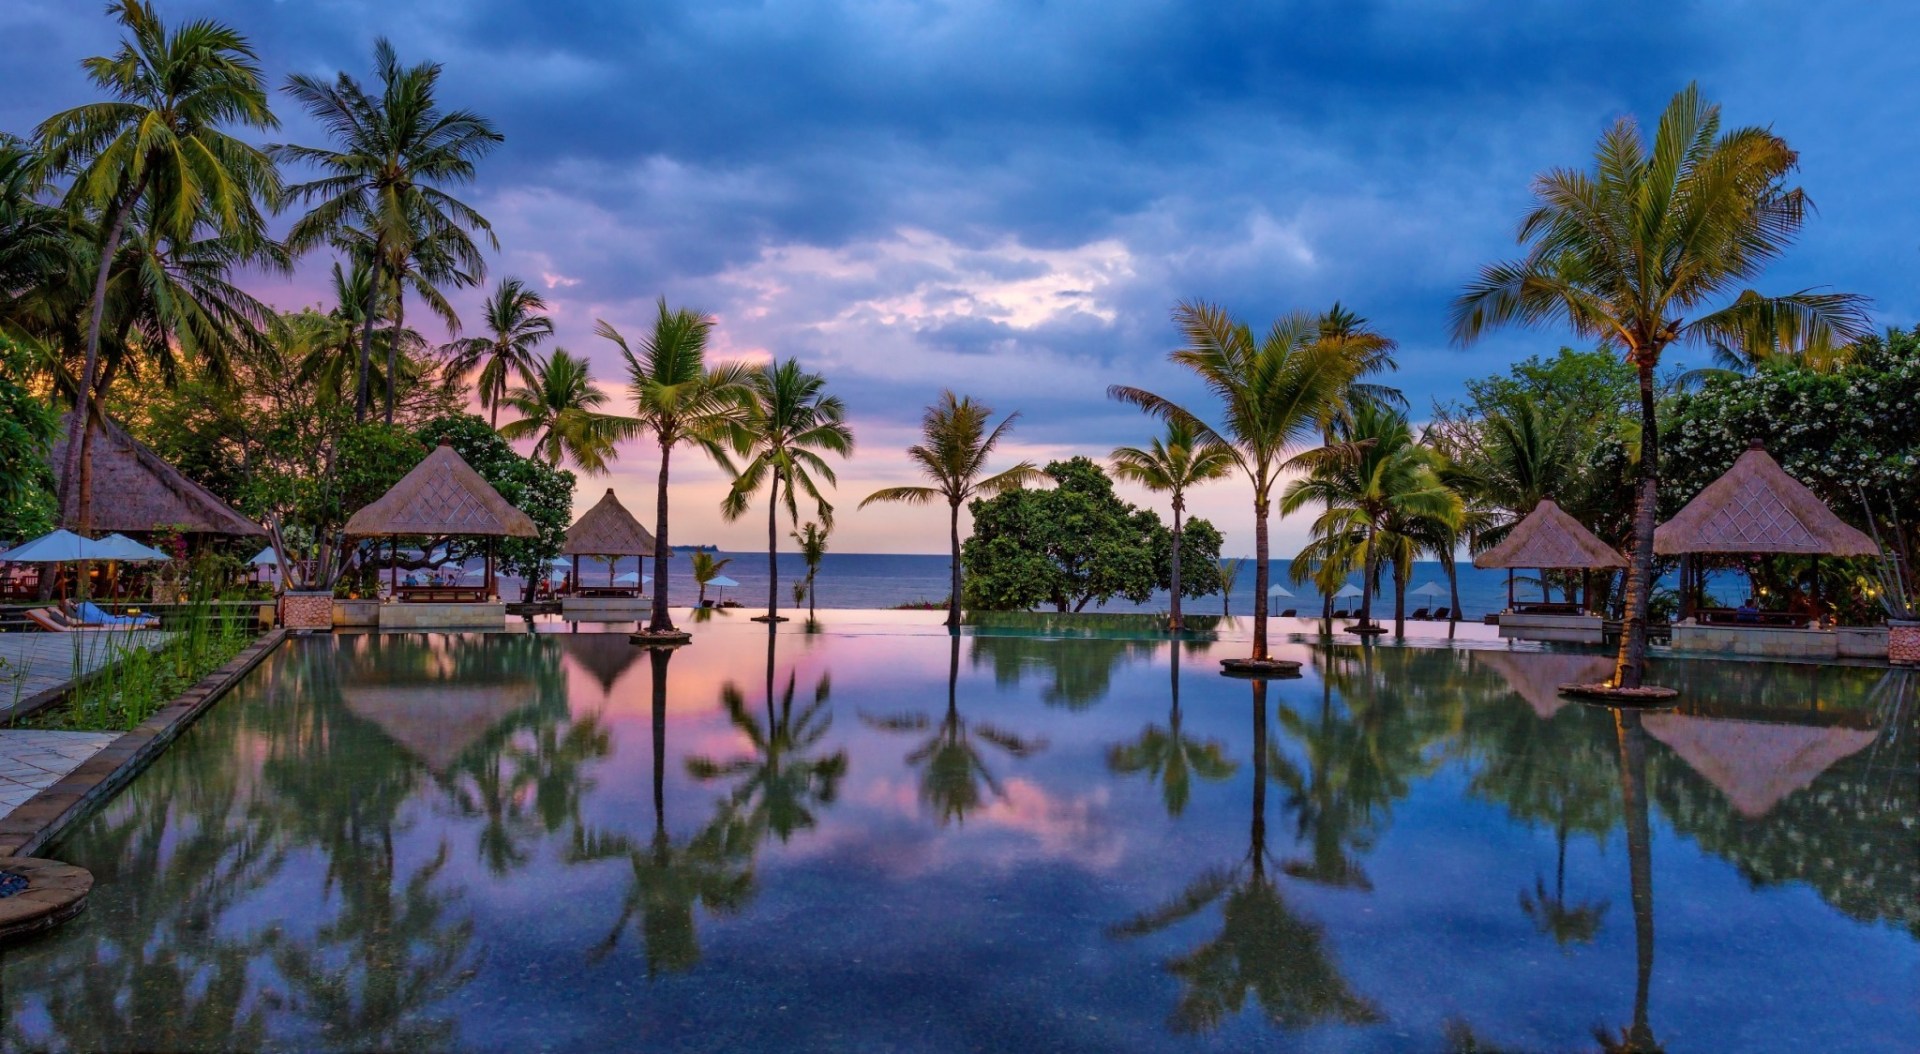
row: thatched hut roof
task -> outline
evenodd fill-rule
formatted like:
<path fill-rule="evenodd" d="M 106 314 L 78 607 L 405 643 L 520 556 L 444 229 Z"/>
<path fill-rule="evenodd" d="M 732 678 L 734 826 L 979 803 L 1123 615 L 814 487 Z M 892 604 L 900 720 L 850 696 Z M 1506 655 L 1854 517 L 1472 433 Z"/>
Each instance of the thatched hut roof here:
<path fill-rule="evenodd" d="M 1543 500 L 1513 528 L 1506 539 L 1474 558 L 1475 568 L 1586 569 L 1607 569 L 1624 568 L 1628 565 L 1622 554 L 1608 545 L 1550 500 Z"/>
<path fill-rule="evenodd" d="M 1810 489 L 1787 474 L 1756 442 L 1726 473 L 1705 488 L 1683 510 L 1655 530 L 1654 549 L 1660 556 L 1693 553 L 1773 553 L 1846 556 L 1877 555 L 1878 548 L 1870 537 L 1839 519 Z"/>
<path fill-rule="evenodd" d="M 1804 788 L 1834 764 L 1874 743 L 1878 731 L 1833 726 L 1817 727 L 1701 717 L 1675 713 L 1646 714 L 1641 721 L 1649 734 L 1669 747 L 1724 794 L 1740 814 L 1749 818 L 1762 817 L 1788 795 Z"/>
<path fill-rule="evenodd" d="M 561 553 L 567 556 L 651 556 L 655 554 L 655 539 L 633 516 L 618 499 L 610 487 L 604 497 L 567 530 Z"/>
<path fill-rule="evenodd" d="M 511 505 L 444 441 L 382 497 L 356 512 L 347 523 L 347 534 L 358 537 L 385 535 L 473 535 L 535 537 L 538 529 L 528 515 Z"/>
<path fill-rule="evenodd" d="M 92 457 L 90 530 L 118 532 L 144 532 L 166 529 L 188 532 L 263 537 L 266 532 L 204 487 L 191 480 L 111 421 L 98 421 L 91 449 Z M 73 418 L 70 411 L 61 421 L 60 434 L 51 452 L 51 464 L 57 479 L 63 476 L 66 465 L 67 430 Z M 70 526 L 77 519 L 78 487 L 71 490 L 61 519 Z"/>

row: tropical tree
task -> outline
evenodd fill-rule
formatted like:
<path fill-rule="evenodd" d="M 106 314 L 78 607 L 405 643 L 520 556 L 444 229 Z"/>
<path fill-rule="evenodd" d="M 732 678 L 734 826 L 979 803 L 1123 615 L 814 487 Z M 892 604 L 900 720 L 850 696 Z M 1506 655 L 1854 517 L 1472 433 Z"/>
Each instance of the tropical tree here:
<path fill-rule="evenodd" d="M 662 297 L 652 331 L 637 352 L 614 327 L 598 320 L 596 334 L 617 344 L 627 364 L 637 427 L 653 433 L 660 451 L 655 538 L 655 590 L 648 632 L 666 634 L 676 632 L 668 611 L 669 506 L 668 493 L 671 453 L 675 447 L 691 441 L 723 460 L 722 446 L 744 414 L 743 393 L 753 369 L 742 363 L 705 364 L 705 350 L 714 319 L 689 308 L 670 310 Z"/>
<path fill-rule="evenodd" d="M 706 601 L 706 590 L 709 585 L 731 561 L 731 557 L 716 559 L 711 553 L 701 550 L 694 553 L 691 559 L 691 573 L 698 587 L 698 605 L 704 608 Z"/>
<path fill-rule="evenodd" d="M 814 619 L 816 602 L 815 581 L 824 556 L 828 550 L 828 540 L 831 528 L 810 520 L 792 534 L 807 567 L 807 575 L 804 586 L 809 607 L 808 617 L 810 622 Z"/>
<path fill-rule="evenodd" d="M 1416 525 L 1428 520 L 1446 530 L 1458 529 L 1463 517 L 1463 500 L 1438 477 L 1436 453 L 1416 442 L 1406 419 L 1400 414 L 1367 404 L 1355 409 L 1349 421 L 1335 426 L 1336 442 L 1313 453 L 1308 460 L 1312 471 L 1287 486 L 1280 505 L 1283 513 L 1296 512 L 1313 502 L 1325 506 L 1315 534 L 1324 537 L 1339 537 L 1343 527 L 1356 529 L 1360 536 L 1359 560 L 1365 585 L 1361 608 L 1362 626 L 1372 626 L 1373 585 L 1383 567 L 1392 567 L 1396 586 L 1395 619 L 1397 634 L 1404 635 L 1405 589 L 1415 551 Z"/>
<path fill-rule="evenodd" d="M 819 480 L 833 486 L 837 478 L 821 452 L 851 456 L 854 439 L 840 398 L 824 394 L 825 377 L 803 371 L 796 359 L 790 359 L 749 375 L 745 386 L 744 413 L 733 428 L 732 445 L 735 454 L 747 460 L 737 468 L 722 460 L 735 478 L 722 504 L 722 517 L 731 522 L 746 514 L 752 495 L 765 483 L 768 487 L 768 536 L 769 594 L 765 621 L 778 622 L 777 521 L 783 502 L 791 521 L 798 524 L 798 492 L 804 492 L 813 503 L 821 521 L 830 531 L 834 510 L 820 490 Z"/>
<path fill-rule="evenodd" d="M 1239 574 L 1244 562 L 1243 558 L 1229 558 L 1219 561 L 1217 567 L 1223 600 L 1223 616 L 1231 616 L 1230 601 L 1233 588 L 1237 583 Z"/>
<path fill-rule="evenodd" d="M 1733 341 L 1756 327 L 1802 341 L 1856 339 L 1867 331 L 1861 297 L 1804 290 L 1783 296 L 1739 295 L 1737 289 L 1783 252 L 1802 226 L 1810 202 L 1801 188 L 1787 185 L 1799 158 L 1783 139 L 1764 127 L 1722 130 L 1719 110 L 1690 85 L 1672 97 L 1649 144 L 1635 120 L 1623 116 L 1598 142 L 1591 171 L 1556 169 L 1535 178 L 1535 205 L 1519 224 L 1518 239 L 1528 250 L 1521 259 L 1488 265 L 1453 304 L 1452 324 L 1455 341 L 1467 344 L 1499 325 L 1562 322 L 1584 337 L 1612 342 L 1637 370 L 1640 396 L 1640 453 L 1634 510 L 1633 554 L 1627 578 L 1625 622 L 1612 685 L 1637 690 L 1644 681 L 1660 450 L 1654 374 L 1669 345 Z"/>
<path fill-rule="evenodd" d="M 269 129 L 276 126 L 253 46 L 234 29 L 212 20 L 195 20 L 168 30 L 151 5 L 139 0 L 123 0 L 108 9 L 126 33 L 117 52 L 82 62 L 92 83 L 112 98 L 68 109 L 45 120 L 36 131 L 43 166 L 50 171 L 72 173 L 66 204 L 76 214 L 97 214 L 101 220 L 81 371 L 75 387 L 77 409 L 69 426 L 67 485 L 75 490 L 73 523 L 83 533 L 91 526 L 91 439 L 104 396 L 97 375 L 109 280 L 131 221 L 141 209 L 155 241 L 187 242 L 204 230 L 251 249 L 267 240 L 259 202 L 277 206 L 282 188 L 272 160 L 261 150 L 227 133 L 227 125 Z"/>
<path fill-rule="evenodd" d="M 1013 412 L 990 430 L 987 426 L 993 409 L 968 397 L 958 397 L 950 390 L 945 390 L 938 401 L 926 409 L 922 423 L 923 441 L 910 447 L 907 455 L 935 485 L 893 487 L 875 491 L 862 501 L 859 508 L 882 502 L 921 504 L 944 498 L 950 509 L 951 582 L 946 625 L 956 627 L 961 623 L 962 567 L 959 516 L 962 505 L 977 494 L 998 494 L 1043 478 L 1039 467 L 1026 460 L 998 473 L 982 477 L 988 459 L 1020 414 Z"/>
<path fill-rule="evenodd" d="M 563 348 L 556 348 L 550 357 L 537 363 L 530 383 L 512 389 L 503 399 L 521 418 L 497 429 L 508 440 L 534 439 L 534 454 L 557 468 L 564 456 L 587 474 L 604 474 L 616 455 L 615 442 L 634 431 L 630 420 L 597 410 L 608 401 L 606 395 L 593 386 L 588 359 L 574 356 Z"/>
<path fill-rule="evenodd" d="M 1398 388 L 1366 379 L 1381 373 L 1398 371 L 1395 355 L 1397 342 L 1372 328 L 1368 320 L 1349 310 L 1337 301 L 1316 320 L 1316 342 L 1340 350 L 1348 358 L 1354 378 L 1348 387 L 1345 400 L 1334 408 L 1322 425 L 1330 428 L 1334 416 L 1350 406 L 1370 405 L 1378 409 L 1407 411 L 1408 403 L 1404 393 Z"/>
<path fill-rule="evenodd" d="M 1170 629 L 1176 632 L 1182 631 L 1180 554 L 1184 523 L 1185 493 L 1189 488 L 1229 475 L 1234 467 L 1232 452 L 1218 441 L 1201 437 L 1188 421 L 1174 420 L 1168 422 L 1165 436 L 1152 439 L 1149 448 L 1117 447 L 1110 456 L 1113 473 L 1117 478 L 1139 484 L 1151 491 L 1170 494 L 1173 518 L 1172 570 Z"/>
<path fill-rule="evenodd" d="M 554 328 L 543 296 L 516 277 L 503 278 L 482 307 L 487 335 L 453 341 L 452 370 L 462 376 L 479 368 L 476 390 L 482 407 L 490 410 L 490 421 L 497 429 L 499 405 L 507 401 L 510 381 L 517 376 L 524 387 L 539 387 L 536 377 L 539 363 L 538 345 L 553 335 Z"/>
<path fill-rule="evenodd" d="M 1263 339 L 1257 339 L 1247 324 L 1234 320 L 1220 307 L 1199 302 L 1182 302 L 1173 315 L 1188 344 L 1171 355 L 1172 361 L 1196 373 L 1221 404 L 1221 424 L 1216 428 L 1174 401 L 1135 386 L 1114 385 L 1108 395 L 1169 421 L 1179 420 L 1193 429 L 1198 438 L 1222 443 L 1253 486 L 1255 521 L 1255 575 L 1253 660 L 1269 660 L 1267 625 L 1270 554 L 1268 521 L 1274 489 L 1283 470 L 1295 463 L 1286 457 L 1287 450 L 1313 438 L 1338 408 L 1355 373 L 1353 354 L 1342 342 L 1320 342 L 1317 320 L 1299 312 L 1276 321 Z"/>
<path fill-rule="evenodd" d="M 0 327 L 14 321 L 15 303 L 24 294 L 54 280 L 77 263 L 69 240 L 67 222 L 61 211 L 43 200 L 48 175 L 36 152 L 28 144 L 0 132 Z"/>
<path fill-rule="evenodd" d="M 353 77 L 341 72 L 332 83 L 306 74 L 291 75 L 285 90 L 299 101 L 333 141 L 329 147 L 281 145 L 272 148 L 273 157 L 319 168 L 321 177 L 289 188 L 289 196 L 312 207 L 290 229 L 286 244 L 296 253 L 323 243 L 365 256 L 380 271 L 380 281 L 370 284 L 361 320 L 360 381 L 356 390 L 356 415 L 364 420 L 370 398 L 368 380 L 377 298 L 390 288 L 395 329 L 403 328 L 405 293 L 410 286 L 455 331 L 459 320 L 436 286 L 443 281 L 465 284 L 483 276 L 485 263 L 471 237 L 477 231 L 497 249 L 490 224 L 481 214 L 443 189 L 473 180 L 477 161 L 504 140 L 487 119 L 469 110 L 443 111 L 435 98 L 441 67 L 430 62 L 402 68 L 392 45 L 383 38 L 374 46 L 379 95 L 369 94 Z M 389 374 L 394 373 L 396 348 L 388 346 Z M 387 399 L 387 422 L 393 418 L 391 387 Z"/>

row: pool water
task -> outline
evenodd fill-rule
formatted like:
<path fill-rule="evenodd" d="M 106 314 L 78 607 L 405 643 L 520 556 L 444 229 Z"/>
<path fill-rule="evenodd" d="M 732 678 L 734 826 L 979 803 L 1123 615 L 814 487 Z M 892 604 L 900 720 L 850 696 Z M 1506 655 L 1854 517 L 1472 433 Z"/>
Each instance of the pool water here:
<path fill-rule="evenodd" d="M 95 872 L 90 910 L 51 935 L 4 952 L 0 993 L 8 1049 L 1277 1050 L 1915 1050 L 1920 1036 L 1920 679 L 1879 669 L 1662 661 L 1656 678 L 1685 691 L 1680 709 L 1636 715 L 1560 701 L 1551 689 L 1606 660 L 1568 652 L 1286 643 L 1305 676 L 1262 684 L 1220 677 L 1216 664 L 1245 643 L 1061 638 L 1011 627 L 949 636 L 934 616 L 886 620 L 842 616 L 818 632 L 716 619 L 678 652 L 634 650 L 622 634 L 345 635 L 290 640 L 99 813 L 47 853 Z"/>

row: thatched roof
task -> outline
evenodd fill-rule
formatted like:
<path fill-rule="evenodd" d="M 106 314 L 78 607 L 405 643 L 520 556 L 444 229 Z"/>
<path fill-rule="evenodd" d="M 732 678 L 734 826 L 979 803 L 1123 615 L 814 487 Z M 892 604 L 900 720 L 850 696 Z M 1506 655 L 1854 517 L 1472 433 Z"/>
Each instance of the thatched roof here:
<path fill-rule="evenodd" d="M 201 485 L 195 483 L 111 421 L 97 422 L 91 450 L 92 457 L 90 529 L 95 531 L 142 532 L 166 529 L 188 532 L 263 537 L 266 532 Z M 62 417 L 59 436 L 51 452 L 51 464 L 57 480 L 63 476 L 66 465 L 67 438 L 72 412 Z M 61 520 L 71 527 L 77 519 L 78 487 L 72 488 Z"/>
<path fill-rule="evenodd" d="M 444 441 L 388 492 L 350 517 L 346 533 L 359 537 L 383 535 L 475 535 L 533 537 L 539 532 L 531 519 L 508 502 Z"/>
<path fill-rule="evenodd" d="M 1551 719 L 1569 701 L 1559 693 L 1559 685 L 1597 683 L 1613 673 L 1614 660 L 1606 656 L 1561 652 L 1527 652 L 1484 650 L 1469 652 L 1473 662 L 1491 669 L 1543 720 Z"/>
<path fill-rule="evenodd" d="M 1543 500 L 1515 526 L 1501 543 L 1476 556 L 1472 562 L 1476 568 L 1590 569 L 1626 568 L 1626 559 L 1550 500 Z"/>
<path fill-rule="evenodd" d="M 1671 748 L 1692 768 L 1726 795 L 1737 811 L 1748 818 L 1760 818 L 1787 796 L 1809 785 L 1830 766 L 1872 744 L 1878 731 L 1831 726 L 1817 727 L 1710 718 L 1674 713 L 1644 715 L 1641 722 L 1649 734 Z"/>
<path fill-rule="evenodd" d="M 1790 476 L 1755 442 L 1724 475 L 1710 484 L 1672 519 L 1655 529 L 1654 551 L 1662 556 L 1689 553 L 1773 553 L 1848 556 L 1877 555 L 1878 548 L 1870 537 L 1839 519 L 1804 485 Z"/>
<path fill-rule="evenodd" d="M 610 487 L 604 497 L 567 530 L 561 552 L 565 556 L 653 556 L 655 551 L 655 539 L 633 516 L 618 499 Z"/>

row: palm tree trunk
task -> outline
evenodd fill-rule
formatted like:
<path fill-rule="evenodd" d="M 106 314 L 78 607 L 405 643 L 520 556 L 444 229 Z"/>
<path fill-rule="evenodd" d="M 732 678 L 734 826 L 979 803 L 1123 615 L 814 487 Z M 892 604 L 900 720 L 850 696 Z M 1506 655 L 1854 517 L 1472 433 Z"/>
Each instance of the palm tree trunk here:
<path fill-rule="evenodd" d="M 961 561 L 961 543 L 958 525 L 960 503 L 956 500 L 950 503 L 951 580 L 948 617 L 945 624 L 950 627 L 958 627 L 961 623 L 961 602 L 960 598 L 962 578 Z"/>
<path fill-rule="evenodd" d="M 60 508 L 64 518 L 73 500 L 73 515 L 70 522 L 78 532 L 85 534 L 91 530 L 91 454 L 94 420 L 102 412 L 94 375 L 98 372 L 100 337 L 104 322 L 105 302 L 112 265 L 134 205 L 145 190 L 148 180 L 144 174 L 127 196 L 116 203 L 97 267 L 90 309 L 83 369 L 75 396 L 75 415 L 69 423 L 67 456 L 68 470 L 61 475 L 67 492 L 61 495 Z M 80 588 L 84 597 L 86 576 L 83 564 Z"/>
<path fill-rule="evenodd" d="M 652 649 L 649 654 L 652 671 L 651 700 L 652 790 L 656 834 L 664 833 L 664 786 L 667 686 L 668 665 L 673 654 L 672 649 Z"/>
<path fill-rule="evenodd" d="M 768 539 L 769 543 L 769 594 L 767 618 L 770 623 L 778 620 L 777 541 L 777 517 L 780 482 L 778 472 L 773 472 L 769 501 Z"/>
<path fill-rule="evenodd" d="M 1373 624 L 1372 615 L 1372 603 L 1377 581 L 1376 559 L 1377 528 L 1370 523 L 1368 527 L 1366 539 L 1366 556 L 1362 568 L 1362 596 L 1360 616 L 1360 625 L 1368 628 Z"/>
<path fill-rule="evenodd" d="M 404 325 L 404 295 L 396 277 L 396 298 L 394 323 L 391 330 L 391 337 L 387 351 L 387 364 L 385 406 L 385 423 L 390 426 L 394 423 L 396 390 L 397 386 L 397 361 L 398 349 Z"/>
<path fill-rule="evenodd" d="M 495 382 L 487 385 L 487 396 L 489 412 L 489 425 L 494 431 L 498 431 L 497 417 L 500 403 L 504 395 L 504 371 Z M 483 373 L 483 379 L 487 376 Z"/>
<path fill-rule="evenodd" d="M 810 566 L 807 579 L 809 612 L 807 617 L 810 622 L 815 620 L 816 604 L 815 580 L 817 571 Z"/>
<path fill-rule="evenodd" d="M 1395 602 L 1395 639 L 1404 639 L 1405 634 L 1406 596 L 1406 589 L 1410 576 L 1406 571 L 1404 556 L 1396 554 L 1393 564 L 1396 591 Z"/>
<path fill-rule="evenodd" d="M 1252 681 L 1253 709 L 1253 810 L 1250 829 L 1250 859 L 1253 873 L 1257 878 L 1264 876 L 1265 850 L 1265 790 L 1267 782 L 1267 693 L 1268 683 L 1263 678 Z"/>
<path fill-rule="evenodd" d="M 1171 630 L 1176 633 L 1182 631 L 1183 625 L 1181 602 L 1181 555 L 1183 532 L 1183 502 L 1177 493 L 1173 503 L 1174 526 L 1172 540 L 1171 571 Z"/>
<path fill-rule="evenodd" d="M 1270 506 L 1264 491 L 1256 496 L 1255 511 L 1255 532 L 1256 566 L 1254 607 L 1253 660 L 1267 660 L 1268 655 L 1267 615 L 1268 611 L 1267 592 L 1269 585 L 1269 530 L 1268 517 Z"/>
<path fill-rule="evenodd" d="M 669 464 L 671 445 L 670 437 L 663 432 L 660 437 L 660 465 L 658 479 L 655 543 L 655 587 L 649 632 L 658 633 L 674 632 L 674 627 L 668 612 L 668 562 L 671 551 L 668 539 L 668 521 L 669 505 L 668 498 Z"/>
<path fill-rule="evenodd" d="M 370 390 L 371 346 L 374 323 L 374 314 L 377 309 L 377 283 L 370 282 L 370 289 L 364 309 L 358 363 L 355 403 L 355 423 L 364 423 L 370 403 Z"/>
<path fill-rule="evenodd" d="M 1625 618 L 1614 678 L 1614 685 L 1625 688 L 1638 688 L 1643 684 L 1647 647 L 1647 634 L 1653 567 L 1653 538 L 1657 511 L 1658 427 L 1653 385 L 1653 368 L 1650 356 L 1640 355 L 1638 368 L 1642 418 L 1641 451 L 1635 503 L 1633 553 L 1627 575 L 1625 603 Z"/>
<path fill-rule="evenodd" d="M 1457 623 L 1460 619 L 1460 605 L 1456 559 L 1452 550 L 1448 549 L 1440 557 L 1448 580 L 1450 596 L 1449 623 Z"/>
<path fill-rule="evenodd" d="M 1650 830 L 1646 797 L 1646 743 L 1639 713 L 1628 710 L 1614 711 L 1621 767 L 1621 782 L 1630 867 L 1630 888 L 1635 924 L 1636 954 L 1636 992 L 1627 1050 L 1658 1050 L 1646 1015 L 1655 948 L 1653 891 L 1651 871 Z"/>

